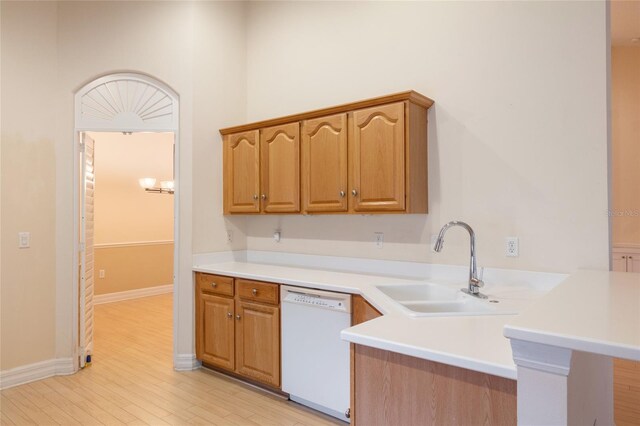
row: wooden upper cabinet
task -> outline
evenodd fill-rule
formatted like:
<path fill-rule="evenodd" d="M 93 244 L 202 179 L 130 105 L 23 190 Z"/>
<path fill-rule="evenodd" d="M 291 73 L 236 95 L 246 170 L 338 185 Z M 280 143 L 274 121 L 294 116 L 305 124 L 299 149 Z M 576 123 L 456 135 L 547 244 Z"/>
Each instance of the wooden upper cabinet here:
<path fill-rule="evenodd" d="M 353 203 L 353 210 L 357 212 L 376 211 L 400 211 L 405 209 L 405 113 L 404 102 L 353 111 L 350 151 L 351 196 Z"/>
<path fill-rule="evenodd" d="M 259 197 L 260 191 L 260 164 L 259 131 L 255 130 L 225 136 L 223 156 L 224 172 L 224 213 L 260 213 Z"/>
<path fill-rule="evenodd" d="M 347 173 L 347 114 L 338 114 L 304 121 L 302 127 L 302 209 L 306 212 L 346 212 L 348 206 L 346 194 L 348 190 Z"/>
<path fill-rule="evenodd" d="M 225 194 L 224 214 L 249 213 L 386 213 L 428 213 L 427 146 L 427 110 L 433 104 L 432 100 L 413 90 L 220 130 L 225 139 L 224 180 Z"/>
<path fill-rule="evenodd" d="M 296 122 L 262 129 L 260 138 L 261 150 L 261 164 L 262 208 L 264 212 L 275 213 L 294 213 L 300 211 L 300 124 Z"/>

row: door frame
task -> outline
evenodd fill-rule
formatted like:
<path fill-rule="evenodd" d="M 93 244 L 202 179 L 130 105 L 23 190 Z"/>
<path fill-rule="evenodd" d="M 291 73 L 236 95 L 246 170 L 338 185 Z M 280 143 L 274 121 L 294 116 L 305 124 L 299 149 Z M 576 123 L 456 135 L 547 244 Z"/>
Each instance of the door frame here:
<path fill-rule="evenodd" d="M 79 318 L 80 272 L 78 267 L 80 260 L 80 234 L 81 220 L 79 207 L 81 199 L 80 186 L 81 173 L 79 161 L 82 132 L 132 132 L 173 133 L 174 139 L 173 171 L 174 175 L 174 203 L 173 238 L 174 242 L 173 265 L 173 352 L 174 367 L 177 363 L 178 345 L 178 326 L 179 294 L 178 287 L 180 272 L 180 164 L 179 95 L 170 86 L 151 76 L 136 72 L 106 74 L 92 80 L 76 91 L 74 98 L 73 177 L 73 242 L 72 331 L 74 371 L 80 370 L 80 335 Z M 153 111 L 160 111 L 151 116 L 144 116 L 144 111 L 139 115 L 132 113 L 118 96 L 113 94 L 113 89 L 121 85 L 127 86 L 129 92 L 129 84 L 139 88 L 135 93 L 145 97 L 150 89 L 154 94 L 148 104 Z M 94 103 L 104 101 L 106 107 L 102 109 Z M 99 95 L 101 90 L 111 96 Z M 111 90 L 103 91 L 110 86 Z M 127 105 L 133 106 L 135 101 Z"/>

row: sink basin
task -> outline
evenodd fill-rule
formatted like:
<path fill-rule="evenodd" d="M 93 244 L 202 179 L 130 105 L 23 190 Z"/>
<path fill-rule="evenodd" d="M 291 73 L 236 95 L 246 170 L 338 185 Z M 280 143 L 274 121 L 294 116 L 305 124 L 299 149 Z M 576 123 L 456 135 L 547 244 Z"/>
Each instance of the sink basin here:
<path fill-rule="evenodd" d="M 401 303 L 401 305 L 413 312 L 419 314 L 474 314 L 472 315 L 495 313 L 497 309 L 486 302 L 470 300 L 459 300 L 461 301 L 443 302 L 409 302 Z"/>
<path fill-rule="evenodd" d="M 418 284 L 396 285 L 388 285 L 376 286 L 380 291 L 397 304 L 411 316 L 449 316 L 457 315 L 461 316 L 482 315 L 513 314 L 518 312 L 494 299 L 489 300 L 476 298 L 461 292 L 462 285 L 459 289 L 433 283 L 422 283 Z"/>
<path fill-rule="evenodd" d="M 383 293 L 395 301 L 401 302 L 406 301 L 429 301 L 433 300 L 442 301 L 452 301 L 456 300 L 463 294 L 458 290 L 435 284 L 427 283 L 422 284 L 396 285 L 379 286 L 377 288 Z"/>

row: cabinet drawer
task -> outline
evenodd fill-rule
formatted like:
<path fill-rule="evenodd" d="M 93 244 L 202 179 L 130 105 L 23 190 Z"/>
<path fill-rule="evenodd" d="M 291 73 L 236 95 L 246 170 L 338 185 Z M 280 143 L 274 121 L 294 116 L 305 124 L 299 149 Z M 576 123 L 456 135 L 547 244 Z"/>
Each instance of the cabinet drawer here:
<path fill-rule="evenodd" d="M 196 280 L 198 291 L 208 293 L 230 296 L 234 295 L 233 283 L 234 279 L 230 277 L 221 276 L 203 273 L 196 273 Z"/>
<path fill-rule="evenodd" d="M 277 284 L 255 281 L 236 279 L 236 289 L 239 296 L 242 300 L 243 299 L 272 304 L 278 304 L 279 300 L 279 285 Z"/>

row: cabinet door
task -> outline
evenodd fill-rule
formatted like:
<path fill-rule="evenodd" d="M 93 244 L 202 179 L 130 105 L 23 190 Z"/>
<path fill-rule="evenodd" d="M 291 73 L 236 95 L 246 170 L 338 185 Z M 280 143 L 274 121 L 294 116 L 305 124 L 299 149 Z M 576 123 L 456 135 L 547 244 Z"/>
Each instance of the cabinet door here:
<path fill-rule="evenodd" d="M 260 165 L 259 132 L 255 130 L 226 136 L 224 142 L 223 160 L 224 166 L 224 213 L 260 213 L 260 205 L 258 197 L 260 192 Z"/>
<path fill-rule="evenodd" d="M 302 199 L 303 211 L 314 212 L 338 212 L 347 210 L 347 199 L 346 195 L 347 187 L 347 114 L 339 114 L 331 116 L 304 121 L 302 131 Z"/>
<path fill-rule="evenodd" d="M 262 208 L 264 212 L 279 213 L 300 212 L 300 142 L 299 133 L 300 127 L 298 122 L 288 124 L 266 128 L 261 131 L 261 162 Z"/>
<path fill-rule="evenodd" d="M 275 307 L 241 301 L 236 301 L 236 327 L 237 373 L 276 387 L 280 387 L 280 317 L 279 308 Z"/>
<path fill-rule="evenodd" d="M 350 148 L 349 159 L 352 190 L 351 197 L 353 210 L 358 212 L 365 211 L 401 211 L 405 209 L 405 127 L 404 112 L 405 106 L 403 102 L 374 107 L 353 112 L 350 133 Z"/>
<path fill-rule="evenodd" d="M 640 254 L 630 254 L 628 255 L 627 256 L 627 272 L 632 272 L 639 273 L 640 271 Z"/>
<path fill-rule="evenodd" d="M 196 308 L 196 358 L 205 363 L 231 370 L 234 370 L 234 303 L 233 299 L 203 293 L 199 293 Z"/>
<path fill-rule="evenodd" d="M 622 272 L 626 272 L 627 270 L 627 258 L 626 254 L 614 253 L 612 255 L 612 269 L 613 271 Z"/>

